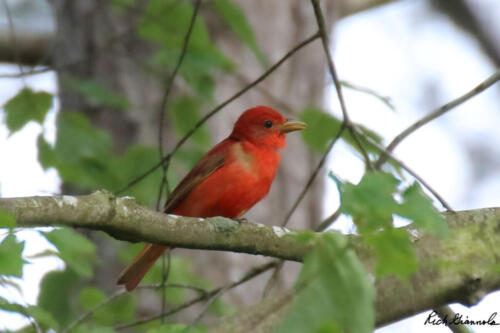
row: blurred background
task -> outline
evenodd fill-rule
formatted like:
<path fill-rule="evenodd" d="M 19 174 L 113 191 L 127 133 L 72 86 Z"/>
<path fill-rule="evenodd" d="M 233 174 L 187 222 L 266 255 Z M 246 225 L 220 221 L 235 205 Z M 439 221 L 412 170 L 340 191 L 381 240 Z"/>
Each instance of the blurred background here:
<path fill-rule="evenodd" d="M 55 96 L 41 121 L 30 121 L 13 131 L 5 111 L 0 112 L 0 195 L 4 197 L 80 193 L 96 188 L 118 189 L 157 161 L 159 110 L 166 81 L 175 64 L 190 15 L 185 1 L 134 1 L 0 0 L 0 105 L 7 105 L 23 88 Z M 390 99 L 391 108 L 379 98 L 356 89 L 343 88 L 351 120 L 379 133 L 385 144 L 417 119 L 468 91 L 492 74 L 500 65 L 500 2 L 493 0 L 455 0 L 347 1 L 323 2 L 329 28 L 334 59 L 341 79 Z M 193 42 L 169 98 L 163 142 L 167 150 L 204 114 L 252 81 L 294 46 L 317 31 L 310 2 L 233 1 L 245 16 L 240 17 L 223 1 L 204 1 L 199 12 L 204 21 L 195 26 Z M 456 210 L 500 206 L 500 153 L 495 142 L 500 142 L 500 85 L 496 85 L 409 136 L 394 153 L 428 182 Z M 245 108 L 262 104 L 272 106 L 290 117 L 298 117 L 305 108 L 316 107 L 342 117 L 318 40 L 298 52 L 261 84 L 222 110 L 183 147 L 172 161 L 167 179 L 172 187 L 206 149 L 227 135 L 233 122 Z M 95 257 L 88 258 L 92 265 L 91 273 L 71 277 L 67 266 L 50 251 L 55 249 L 38 231 L 21 231 L 15 237 L 26 242 L 23 255 L 30 260 L 21 277 L 1 280 L 0 296 L 24 305 L 43 302 L 54 280 L 73 286 L 92 285 L 107 295 L 114 290 L 114 278 L 137 249 L 97 233 L 83 233 L 97 245 Z M 281 223 L 320 158 L 298 136 L 290 136 L 278 177 L 269 196 L 246 216 L 249 220 Z M 364 163 L 351 147 L 340 141 L 328 158 L 328 163 L 287 225 L 294 228 L 311 228 L 338 208 L 337 187 L 327 176 L 328 170 L 355 184 L 364 173 Z M 181 281 L 207 279 L 207 284 L 218 285 L 237 279 L 251 266 L 265 261 L 261 258 L 237 254 L 205 253 L 176 250 L 171 272 Z M 230 314 L 233 306 L 251 305 L 259 300 L 270 275 L 266 274 L 224 296 L 222 301 L 211 315 Z M 145 290 L 126 299 L 121 306 L 144 315 L 154 313 L 162 303 L 156 293 Z M 452 308 L 473 319 L 485 319 L 500 307 L 500 295 L 493 292 L 472 309 L 456 305 Z M 423 326 L 426 313 L 382 328 L 378 332 L 447 332 L 445 327 Z M 158 172 L 127 192 L 154 208 L 161 176 Z M 25 326 L 25 317 L 0 310 L 0 331 Z M 276 288 L 290 287 L 300 266 L 288 263 Z M 83 151 L 67 143 L 66 135 L 75 137 L 86 147 Z M 341 218 L 334 227 L 347 232 L 351 226 L 349 219 Z M 160 281 L 161 264 L 148 281 Z M 493 332 L 494 327 L 473 327 L 476 332 Z M 171 302 L 181 301 L 186 295 L 169 295 Z"/>

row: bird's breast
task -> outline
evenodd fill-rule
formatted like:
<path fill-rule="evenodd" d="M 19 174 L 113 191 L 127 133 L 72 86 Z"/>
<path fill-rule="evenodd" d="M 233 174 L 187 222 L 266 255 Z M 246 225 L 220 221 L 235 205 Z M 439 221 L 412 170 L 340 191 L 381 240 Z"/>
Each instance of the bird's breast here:
<path fill-rule="evenodd" d="M 256 147 L 242 143 L 237 143 L 230 150 L 224 165 L 208 177 L 191 192 L 181 206 L 178 214 L 203 217 L 222 216 L 234 218 L 239 216 L 268 194 L 280 160 L 280 153 L 274 150 L 261 150 Z"/>

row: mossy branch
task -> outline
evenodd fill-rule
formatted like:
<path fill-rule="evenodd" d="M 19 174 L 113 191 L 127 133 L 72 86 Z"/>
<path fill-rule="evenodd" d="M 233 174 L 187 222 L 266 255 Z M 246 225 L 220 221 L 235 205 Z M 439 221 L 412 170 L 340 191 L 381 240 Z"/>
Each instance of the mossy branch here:
<path fill-rule="evenodd" d="M 15 198 L 0 198 L 0 209 L 14 215 L 18 227 L 63 226 L 84 228 L 103 231 L 118 239 L 132 241 L 144 241 L 184 248 L 218 250 L 264 255 L 287 260 L 301 261 L 313 246 L 311 242 L 305 243 L 296 237 L 302 232 L 285 228 L 222 218 L 189 218 L 155 212 L 138 204 L 131 197 L 117 198 L 105 191 L 98 191 L 89 195 Z M 500 208 L 488 208 L 444 214 L 451 233 L 450 238 L 440 239 L 429 235 L 416 237 L 414 247 L 421 269 L 412 275 L 408 284 L 390 276 L 376 282 L 377 292 L 375 303 L 378 326 L 383 325 L 438 306 L 457 302 L 466 305 L 476 304 L 487 294 L 500 288 Z M 292 291 L 261 303 L 266 308 L 278 306 L 281 310 L 268 317 L 268 311 L 262 311 L 259 305 L 244 311 L 245 319 L 257 317 L 264 327 L 271 327 L 279 321 L 294 298 Z M 357 236 L 352 235 L 350 241 L 369 272 L 373 270 L 375 260 L 371 252 Z M 235 322 L 230 320 L 218 326 L 218 332 L 225 332 L 225 325 Z M 242 328 L 243 322 L 237 320 Z"/>
<path fill-rule="evenodd" d="M 98 191 L 89 195 L 81 196 L 63 196 L 12 198 L 0 198 L 0 209 L 15 215 L 18 227 L 60 226 L 77 227 L 103 231 L 117 239 L 135 242 L 148 242 L 166 245 L 173 247 L 229 251 L 269 256 L 288 260 L 301 261 L 312 245 L 297 241 L 297 236 L 300 232 L 285 228 L 254 223 L 242 222 L 220 217 L 204 219 L 183 217 L 156 212 L 136 203 L 135 199 L 130 197 L 117 198 L 107 191 Z"/>

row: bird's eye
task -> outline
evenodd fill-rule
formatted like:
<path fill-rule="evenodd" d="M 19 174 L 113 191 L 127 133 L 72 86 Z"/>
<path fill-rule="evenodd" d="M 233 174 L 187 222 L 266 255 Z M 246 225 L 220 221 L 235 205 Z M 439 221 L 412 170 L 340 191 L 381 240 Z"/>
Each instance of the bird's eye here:
<path fill-rule="evenodd" d="M 267 120 L 264 122 L 264 126 L 267 128 L 271 128 L 273 124 L 271 120 Z"/>

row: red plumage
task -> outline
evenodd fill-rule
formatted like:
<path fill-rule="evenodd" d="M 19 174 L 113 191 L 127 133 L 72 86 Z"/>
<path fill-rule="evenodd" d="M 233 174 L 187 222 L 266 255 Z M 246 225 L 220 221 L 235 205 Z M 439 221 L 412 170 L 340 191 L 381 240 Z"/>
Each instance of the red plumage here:
<path fill-rule="evenodd" d="M 280 162 L 280 151 L 286 146 L 285 137 L 286 133 L 306 128 L 304 123 L 295 121 L 288 121 L 276 111 L 264 106 L 258 106 L 244 112 L 235 123 L 232 133 L 224 140 L 212 148 L 194 167 L 185 177 L 168 198 L 164 212 L 183 216 L 204 217 L 222 216 L 232 218 L 236 218 L 242 215 L 268 193 Z M 161 245 L 147 244 L 120 276 L 117 284 L 124 284 L 128 291 L 133 290 L 167 247 Z"/>

